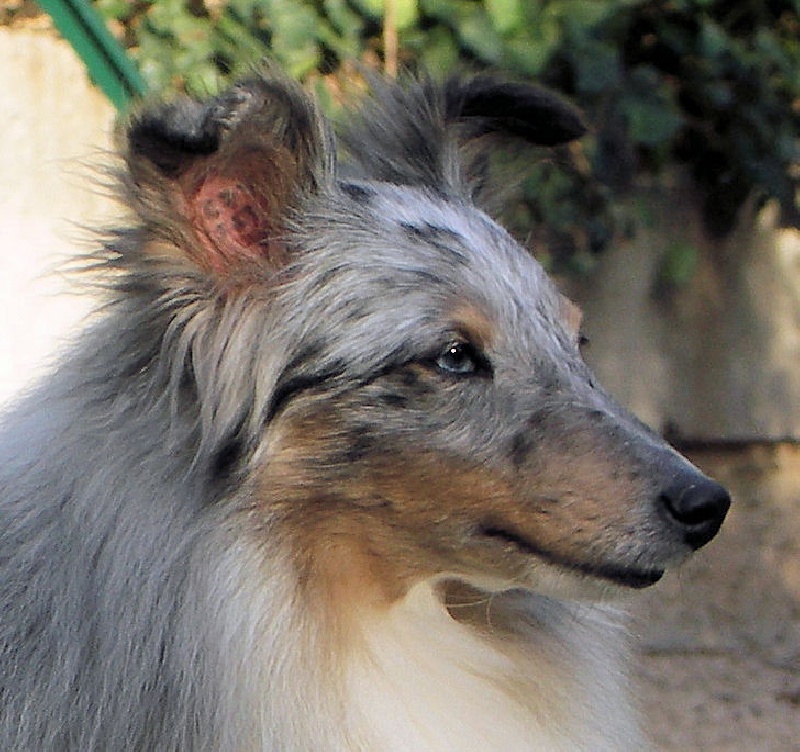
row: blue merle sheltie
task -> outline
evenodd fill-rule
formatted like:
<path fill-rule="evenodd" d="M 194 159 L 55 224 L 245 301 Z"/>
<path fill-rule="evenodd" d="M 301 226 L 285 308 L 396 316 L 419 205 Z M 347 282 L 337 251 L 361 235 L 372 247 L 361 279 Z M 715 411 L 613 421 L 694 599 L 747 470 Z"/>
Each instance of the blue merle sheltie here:
<path fill-rule="evenodd" d="M 729 507 L 729 495 L 606 395 L 580 357 L 581 311 L 557 291 L 539 264 L 486 212 L 500 189 L 487 165 L 494 143 L 508 141 L 551 147 L 580 137 L 585 127 L 573 108 L 542 88 L 485 77 L 379 82 L 336 129 L 299 87 L 268 66 L 216 98 L 152 103 L 131 116 L 120 138 L 119 184 L 132 216 L 128 226 L 107 235 L 88 272 L 104 289 L 98 313 L 52 374 L 9 409 L 0 427 L 0 749 L 10 752 L 263 752 L 603 752 L 646 749 L 626 679 L 624 618 L 613 595 L 650 585 L 716 534 Z"/>

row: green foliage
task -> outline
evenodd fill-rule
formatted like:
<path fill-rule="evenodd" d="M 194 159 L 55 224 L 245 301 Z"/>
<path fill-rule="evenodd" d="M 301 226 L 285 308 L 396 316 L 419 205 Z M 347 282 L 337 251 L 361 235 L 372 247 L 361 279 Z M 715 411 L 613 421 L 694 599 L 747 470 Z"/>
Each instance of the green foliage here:
<path fill-rule="evenodd" d="M 698 249 L 690 243 L 682 241 L 678 241 L 671 244 L 665 249 L 661 258 L 656 281 L 657 290 L 662 293 L 682 287 L 688 284 L 694 276 L 698 262 Z"/>
<path fill-rule="evenodd" d="M 418 19 L 418 9 L 417 0 L 394 0 L 396 11 L 395 23 L 398 29 L 406 29 L 415 25 Z M 385 0 L 354 0 L 354 5 L 373 19 L 383 20 L 385 16 Z"/>
<path fill-rule="evenodd" d="M 513 211 L 514 218 L 535 241 L 547 244 L 556 265 L 585 269 L 593 254 L 603 250 L 624 223 L 620 208 L 644 174 L 649 181 L 669 174 L 676 164 L 687 164 L 701 189 L 708 228 L 716 234 L 728 233 L 747 198 L 777 199 L 787 223 L 800 227 L 797 207 L 800 118 L 800 2 L 793 0 L 393 0 L 400 64 L 443 74 L 455 68 L 504 70 L 514 76 L 538 79 L 570 96 L 584 111 L 593 131 L 577 146 L 557 151 L 549 160 L 539 163 L 525 186 L 525 199 Z M 214 92 L 226 78 L 267 55 L 315 87 L 332 107 L 337 100 L 340 76 L 354 77 L 353 60 L 372 67 L 382 65 L 385 0 L 134 0 L 97 0 L 96 4 L 131 51 L 152 87 Z"/>

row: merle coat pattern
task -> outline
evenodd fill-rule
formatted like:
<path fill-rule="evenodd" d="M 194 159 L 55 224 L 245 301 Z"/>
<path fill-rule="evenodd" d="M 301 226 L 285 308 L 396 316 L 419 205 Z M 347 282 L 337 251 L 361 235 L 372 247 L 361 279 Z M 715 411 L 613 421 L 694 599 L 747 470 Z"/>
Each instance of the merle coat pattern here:
<path fill-rule="evenodd" d="M 146 108 L 132 118 L 122 140 L 122 190 L 137 220 L 111 236 L 93 271 L 109 293 L 105 307 L 50 377 L 6 413 L 0 435 L 0 748 L 7 750 L 381 750 L 639 750 L 645 747 L 624 679 L 624 620 L 607 595 L 648 585 L 715 534 L 728 507 L 728 495 L 605 395 L 580 357 L 580 312 L 557 292 L 539 265 L 479 207 L 492 197 L 483 157 L 496 136 L 552 146 L 580 136 L 584 126 L 570 106 L 538 87 L 483 78 L 375 85 L 375 91 L 340 132 L 341 148 L 311 100 L 274 70 L 265 70 L 206 103 L 185 99 Z"/>

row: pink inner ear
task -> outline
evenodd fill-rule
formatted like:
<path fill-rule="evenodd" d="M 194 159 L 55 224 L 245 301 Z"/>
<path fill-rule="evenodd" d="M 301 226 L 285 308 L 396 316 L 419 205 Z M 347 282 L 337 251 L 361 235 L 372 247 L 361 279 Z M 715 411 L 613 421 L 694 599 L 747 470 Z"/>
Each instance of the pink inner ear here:
<path fill-rule="evenodd" d="M 187 197 L 197 238 L 202 246 L 201 261 L 214 272 L 225 275 L 237 268 L 256 261 L 265 261 L 276 270 L 287 260 L 285 246 L 275 237 L 277 230 L 269 213 L 268 198 L 265 194 L 255 195 L 251 188 L 231 177 L 212 173 L 206 175 Z"/>

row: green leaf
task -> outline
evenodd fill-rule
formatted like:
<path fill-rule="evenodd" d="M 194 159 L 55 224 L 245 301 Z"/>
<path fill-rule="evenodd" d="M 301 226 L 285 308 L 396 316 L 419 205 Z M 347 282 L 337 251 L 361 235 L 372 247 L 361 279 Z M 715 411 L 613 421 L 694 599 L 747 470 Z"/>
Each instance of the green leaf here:
<path fill-rule="evenodd" d="M 419 37 L 417 44 L 420 62 L 425 70 L 435 72 L 452 70 L 458 64 L 459 48 L 451 31 L 445 27 L 438 25 Z"/>
<path fill-rule="evenodd" d="M 585 94 L 599 94 L 619 86 L 622 79 L 622 66 L 618 50 L 615 46 L 592 39 L 587 39 L 581 47 L 572 50 L 571 55 L 577 76 L 577 86 L 579 91 Z"/>
<path fill-rule="evenodd" d="M 485 9 L 479 6 L 467 6 L 460 16 L 456 31 L 465 47 L 473 52 L 485 63 L 498 64 L 502 58 L 503 50 L 503 42 L 501 38 L 495 31 L 492 26 Z"/>
<path fill-rule="evenodd" d="M 131 3 L 127 0 L 98 0 L 94 3 L 97 9 L 105 18 L 124 19 L 129 17 L 132 12 Z"/>
<path fill-rule="evenodd" d="M 410 27 L 416 23 L 418 16 L 418 11 L 417 0 L 394 0 L 396 12 L 396 24 L 399 31 Z M 353 0 L 355 5 L 376 19 L 383 19 L 385 14 L 385 8 L 386 0 Z"/>
<path fill-rule="evenodd" d="M 364 28 L 364 22 L 361 16 L 352 10 L 345 0 L 324 0 L 323 6 L 328 19 L 335 29 L 345 38 L 349 40 L 356 40 Z"/>
<path fill-rule="evenodd" d="M 686 286 L 694 277 L 697 269 L 699 253 L 697 247 L 687 241 L 676 241 L 667 247 L 662 256 L 658 272 L 658 283 L 674 287 Z"/>
<path fill-rule="evenodd" d="M 716 23 L 710 20 L 705 20 L 702 24 L 700 32 L 700 50 L 703 57 L 714 59 L 719 57 L 725 53 L 729 48 L 729 44 L 727 35 L 723 28 Z"/>
<path fill-rule="evenodd" d="M 562 0 L 562 2 L 552 4 L 552 14 L 559 16 L 568 26 L 571 34 L 585 37 L 590 36 L 594 29 L 609 16 L 622 10 L 620 0 Z"/>
<path fill-rule="evenodd" d="M 656 217 L 651 203 L 644 198 L 638 197 L 633 201 L 633 213 L 638 224 L 645 228 L 652 229 L 656 224 Z"/>
<path fill-rule="evenodd" d="M 523 23 L 524 13 L 523 5 L 521 0 L 485 0 L 486 10 L 496 31 L 502 34 L 507 34 L 521 27 Z"/>
<path fill-rule="evenodd" d="M 626 119 L 630 137 L 637 144 L 648 147 L 654 147 L 668 142 L 675 137 L 683 124 L 683 118 L 677 105 L 673 100 L 673 93 L 664 83 L 662 74 L 654 67 L 647 65 L 641 65 L 630 72 L 627 89 L 621 101 L 622 111 Z"/>
<path fill-rule="evenodd" d="M 263 0 L 227 0 L 227 6 L 242 18 L 251 17 L 258 8 L 264 4 Z"/>
<path fill-rule="evenodd" d="M 656 146 L 670 140 L 679 130 L 683 121 L 680 115 L 659 101 L 625 98 L 623 109 L 628 123 L 629 133 L 633 141 L 644 146 Z"/>
<path fill-rule="evenodd" d="M 542 16 L 536 25 L 522 28 L 517 34 L 505 40 L 505 56 L 512 69 L 528 76 L 535 77 L 541 76 L 546 67 L 563 40 L 560 26 L 554 18 L 546 16 Z"/>
<path fill-rule="evenodd" d="M 424 14 L 436 19 L 452 24 L 456 21 L 459 15 L 459 6 L 464 4 L 462 0 L 420 0 L 420 7 Z"/>
<path fill-rule="evenodd" d="M 287 69 L 292 76 L 301 78 L 316 67 L 320 58 L 320 53 L 316 30 L 318 22 L 317 14 L 310 6 L 293 3 L 283 3 L 276 0 L 271 3 L 267 17 L 272 29 L 271 47 L 275 56 Z"/>

